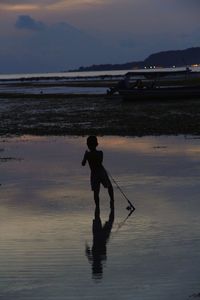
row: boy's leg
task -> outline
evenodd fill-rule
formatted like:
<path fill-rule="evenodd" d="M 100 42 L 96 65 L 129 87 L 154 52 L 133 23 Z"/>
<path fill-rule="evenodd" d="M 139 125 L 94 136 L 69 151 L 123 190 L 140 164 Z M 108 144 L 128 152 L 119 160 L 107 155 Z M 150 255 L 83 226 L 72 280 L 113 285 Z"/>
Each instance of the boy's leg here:
<path fill-rule="evenodd" d="M 113 208 L 114 204 L 114 193 L 113 189 L 112 184 L 110 186 L 109 184 L 108 191 L 110 198 L 110 207 Z"/>
<path fill-rule="evenodd" d="M 97 188 L 95 188 L 94 193 L 94 199 L 96 207 L 97 208 L 99 208 L 99 198 L 100 186 Z"/>
<path fill-rule="evenodd" d="M 104 187 L 108 189 L 108 193 L 110 197 L 110 208 L 113 209 L 114 207 L 114 193 L 112 184 L 108 176 L 107 172 L 105 172 L 102 177 L 101 179 L 101 183 L 102 183 Z"/>
<path fill-rule="evenodd" d="M 95 204 L 97 209 L 99 209 L 99 200 L 100 186 L 100 182 L 97 176 L 93 173 L 91 173 L 91 178 L 90 176 L 91 184 L 91 188 L 94 194 L 94 198 Z"/>

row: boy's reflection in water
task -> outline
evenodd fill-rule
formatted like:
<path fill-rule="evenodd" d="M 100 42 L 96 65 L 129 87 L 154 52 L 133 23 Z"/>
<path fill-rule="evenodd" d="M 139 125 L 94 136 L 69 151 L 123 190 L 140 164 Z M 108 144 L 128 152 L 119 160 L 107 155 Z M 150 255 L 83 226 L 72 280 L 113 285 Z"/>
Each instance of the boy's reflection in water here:
<path fill-rule="evenodd" d="M 107 253 L 106 247 L 112 228 L 114 221 L 114 206 L 111 208 L 108 221 L 107 220 L 103 226 L 102 225 L 102 224 L 100 216 L 100 211 L 98 207 L 96 207 L 95 212 L 95 219 L 93 220 L 93 224 L 92 228 L 93 232 L 93 245 L 91 249 L 87 244 L 86 247 L 86 255 L 89 261 L 92 265 L 92 274 L 94 279 L 101 279 L 103 276 L 103 262 L 105 262 L 107 258 Z"/>

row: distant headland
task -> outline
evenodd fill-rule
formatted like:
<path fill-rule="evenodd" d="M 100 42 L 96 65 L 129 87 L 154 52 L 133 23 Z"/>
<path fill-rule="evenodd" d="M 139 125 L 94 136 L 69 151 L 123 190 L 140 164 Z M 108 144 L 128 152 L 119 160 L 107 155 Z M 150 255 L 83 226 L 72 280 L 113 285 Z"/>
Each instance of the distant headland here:
<path fill-rule="evenodd" d="M 93 65 L 85 67 L 81 66 L 81 67 L 75 70 L 68 70 L 71 72 L 77 71 L 81 72 L 90 71 L 98 71 L 121 70 L 138 69 L 143 68 L 151 68 L 155 66 L 158 67 L 174 67 L 172 66 L 180 67 L 188 65 L 199 65 L 200 63 L 200 47 L 194 47 L 183 50 L 172 50 L 159 52 L 152 54 L 142 61 L 137 61 L 120 64 L 107 64 Z"/>

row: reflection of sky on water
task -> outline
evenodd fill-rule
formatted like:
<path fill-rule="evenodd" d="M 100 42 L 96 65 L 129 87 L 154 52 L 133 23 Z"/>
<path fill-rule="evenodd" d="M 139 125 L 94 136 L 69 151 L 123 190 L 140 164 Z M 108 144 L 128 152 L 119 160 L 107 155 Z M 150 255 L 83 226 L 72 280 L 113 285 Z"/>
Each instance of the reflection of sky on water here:
<path fill-rule="evenodd" d="M 43 86 L 38 87 L 32 86 L 33 87 L 20 86 L 0 85 L 0 92 L 3 93 L 9 93 L 36 94 L 85 94 L 105 94 L 107 90 L 107 88 L 101 87 L 73 87 L 61 86 L 55 87 L 57 86 L 51 86 L 47 87 Z"/>
<path fill-rule="evenodd" d="M 136 207 L 136 211 L 116 233 L 118 225 L 126 216 L 126 202 L 116 189 L 115 221 L 107 248 L 107 260 L 103 270 L 103 279 L 96 284 L 91 278 L 92 268 L 85 255 L 85 243 L 92 244 L 92 226 L 94 207 L 89 184 L 89 169 L 80 167 L 80 162 L 85 149 L 85 138 L 63 137 L 23 137 L 16 139 L 9 139 L 1 143 L 0 157 L 10 157 L 22 159 L 1 162 L 0 185 L 1 194 L 0 207 L 0 259 L 1 269 L 0 296 L 4 299 L 100 299 L 187 299 L 189 295 L 200 291 L 199 282 L 200 249 L 199 226 L 199 195 L 200 159 L 199 140 L 180 137 L 159 137 L 137 138 L 99 137 L 99 148 L 104 149 L 104 164 Z M 101 218 L 103 223 L 108 219 L 109 205 L 106 192 L 101 190 Z"/>

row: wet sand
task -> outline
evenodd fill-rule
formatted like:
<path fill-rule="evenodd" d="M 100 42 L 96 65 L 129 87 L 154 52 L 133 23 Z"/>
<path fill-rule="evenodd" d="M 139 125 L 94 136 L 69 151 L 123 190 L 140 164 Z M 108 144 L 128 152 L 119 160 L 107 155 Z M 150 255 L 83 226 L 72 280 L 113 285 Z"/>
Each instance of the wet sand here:
<path fill-rule="evenodd" d="M 38 135 L 86 135 L 90 134 L 105 135 L 136 136 L 159 135 L 176 135 L 180 134 L 191 135 L 200 135 L 200 99 L 181 100 L 171 99 L 163 101 L 125 102 L 118 96 L 111 98 L 105 97 L 106 89 L 116 84 L 119 79 L 114 78 L 110 79 L 106 77 L 98 80 L 93 79 L 89 80 L 84 79 L 74 80 L 44 78 L 10 81 L 6 82 L 2 81 L 0 85 L 0 136 L 29 134 Z M 192 79 L 192 84 L 198 84 L 200 79 Z"/>
<path fill-rule="evenodd" d="M 127 196 L 135 205 L 136 211 L 123 223 L 127 215 L 126 207 L 127 203 L 115 187 L 115 214 L 109 238 L 106 244 L 99 241 L 99 255 L 89 252 L 94 243 L 93 225 L 94 215 L 94 204 L 89 182 L 89 167 L 82 167 L 80 163 L 85 149 L 85 137 L 53 137 L 25 136 L 17 138 L 4 138 L 1 142 L 0 158 L 2 157 L 0 179 L 1 186 L 0 217 L 0 298 L 8 300 L 19 299 L 37 300 L 42 299 L 78 300 L 82 299 L 107 300 L 164 300 L 173 299 L 177 300 L 192 299 L 191 295 L 199 294 L 200 259 L 199 214 L 199 186 L 200 162 L 199 141 L 191 137 L 186 140 L 183 136 L 175 137 L 151 137 L 139 138 L 105 137 L 99 138 L 99 148 L 104 151 L 104 163 Z M 101 216 L 102 226 L 109 218 L 110 210 L 106 190 L 101 188 Z"/>
<path fill-rule="evenodd" d="M 175 100 L 160 102 L 147 101 L 140 103 L 123 102 L 119 97 L 108 99 L 103 95 L 79 95 L 71 94 L 33 95 L 10 93 L 12 94 L 1 94 L 0 101 L 0 136 L 29 134 L 38 135 L 86 135 L 90 134 L 105 135 L 137 136 L 158 135 L 176 135 L 180 134 L 189 135 L 200 135 L 200 100 L 195 100 L 179 101 Z"/>

